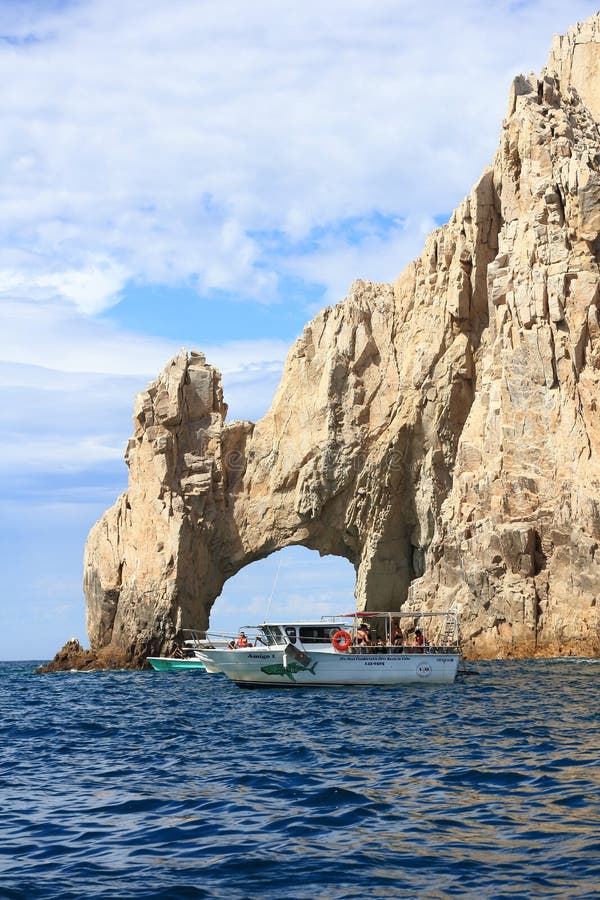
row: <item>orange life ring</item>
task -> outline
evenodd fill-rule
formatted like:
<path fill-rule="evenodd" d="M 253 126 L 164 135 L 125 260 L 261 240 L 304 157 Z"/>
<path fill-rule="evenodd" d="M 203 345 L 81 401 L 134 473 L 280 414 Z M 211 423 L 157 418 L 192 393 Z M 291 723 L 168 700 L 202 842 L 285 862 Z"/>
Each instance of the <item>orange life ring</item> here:
<path fill-rule="evenodd" d="M 346 630 L 338 630 L 333 636 L 331 640 L 333 647 L 340 652 L 344 652 L 348 650 L 353 642 L 351 636 Z"/>

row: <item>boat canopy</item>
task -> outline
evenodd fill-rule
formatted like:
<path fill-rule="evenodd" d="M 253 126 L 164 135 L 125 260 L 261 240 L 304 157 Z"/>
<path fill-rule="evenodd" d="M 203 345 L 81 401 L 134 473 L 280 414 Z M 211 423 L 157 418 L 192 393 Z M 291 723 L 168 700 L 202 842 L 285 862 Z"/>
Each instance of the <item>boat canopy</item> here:
<path fill-rule="evenodd" d="M 403 617 L 416 619 L 418 618 L 455 616 L 457 614 L 452 611 L 430 612 L 411 612 L 389 611 L 361 611 L 357 612 L 344 613 L 336 618 L 370 618 L 390 616 L 397 618 Z"/>

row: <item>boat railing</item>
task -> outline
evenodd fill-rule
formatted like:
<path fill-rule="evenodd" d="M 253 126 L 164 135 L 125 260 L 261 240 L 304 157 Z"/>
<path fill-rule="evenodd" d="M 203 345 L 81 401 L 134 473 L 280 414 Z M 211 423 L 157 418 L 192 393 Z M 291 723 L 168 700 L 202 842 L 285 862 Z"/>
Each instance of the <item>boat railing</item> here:
<path fill-rule="evenodd" d="M 382 644 L 360 645 L 352 644 L 346 652 L 353 654 L 384 655 L 424 654 L 447 655 L 459 653 L 459 646 L 456 642 L 452 644 L 406 644 L 398 645 Z"/>
<path fill-rule="evenodd" d="M 182 649 L 183 653 L 188 655 L 194 653 L 194 651 L 205 649 L 217 649 L 227 646 L 237 635 L 230 633 L 217 632 L 205 630 L 182 629 L 182 633 L 184 637 L 182 643 Z"/>
<path fill-rule="evenodd" d="M 458 614 L 453 610 L 438 612 L 364 611 L 345 615 L 350 622 L 347 629 L 351 639 L 350 653 L 417 653 L 444 654 L 460 652 L 460 640 Z M 359 643 L 357 635 L 363 623 L 368 623 L 371 641 L 366 645 L 363 637 Z M 330 617 L 322 616 L 323 621 L 331 621 Z"/>
<path fill-rule="evenodd" d="M 264 647 L 268 645 L 268 641 L 261 626 L 245 626 L 234 633 L 229 633 L 207 632 L 205 640 L 200 642 L 198 649 L 236 649 L 245 648 Z M 242 635 L 245 637 L 245 642 L 241 644 L 240 639 Z M 282 638 L 282 643 L 286 642 Z"/>

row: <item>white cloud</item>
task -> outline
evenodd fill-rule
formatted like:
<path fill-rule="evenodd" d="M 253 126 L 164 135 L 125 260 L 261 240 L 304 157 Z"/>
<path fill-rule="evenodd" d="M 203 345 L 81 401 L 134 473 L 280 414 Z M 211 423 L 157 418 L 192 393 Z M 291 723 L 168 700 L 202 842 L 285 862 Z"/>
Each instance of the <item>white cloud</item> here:
<path fill-rule="evenodd" d="M 75 311 L 69 304 L 55 300 L 44 303 L 28 302 L 13 296 L 0 303 L 0 327 L 3 338 L 0 359 L 17 364 L 25 362 L 44 368 L 66 372 L 86 372 L 107 374 L 155 376 L 159 370 L 179 348 L 174 341 L 148 337 L 119 330 L 107 322 L 94 320 Z"/>
<path fill-rule="evenodd" d="M 39 260 L 30 257 L 21 269 L 0 269 L 0 295 L 7 299 L 22 297 L 30 301 L 46 301 L 64 300 L 72 304 L 79 311 L 89 315 L 97 314 L 119 300 L 119 294 L 128 279 L 128 272 L 122 267 L 109 260 L 97 259 L 87 266 L 82 259 L 82 268 L 73 270 L 56 270 L 53 263 L 40 267 Z"/>
<path fill-rule="evenodd" d="M 352 273 L 352 279 L 359 278 L 364 280 L 393 282 L 399 273 L 397 261 L 401 259 L 410 260 L 421 253 L 425 237 L 437 226 L 431 218 L 414 221 L 398 222 L 389 226 L 384 235 L 376 228 L 371 231 L 367 228 L 355 243 L 346 242 L 336 234 L 324 238 L 314 253 L 291 255 L 285 262 L 286 270 L 309 282 L 327 285 L 325 300 L 328 304 L 334 304 L 348 293 L 349 285 L 347 278 L 348 273 Z"/>
<path fill-rule="evenodd" d="M 93 437 L 80 437 L 75 439 L 66 436 L 54 437 L 38 434 L 22 436 L 18 439 L 0 445 L 0 465 L 13 470 L 26 466 L 29 472 L 34 469 L 46 472 L 50 470 L 56 473 L 77 472 L 105 463 L 121 460 L 123 456 L 123 447 L 108 446 L 100 439 Z"/>
<path fill-rule="evenodd" d="M 12 298 L 0 304 L 0 330 L 3 340 L 0 359 L 20 366 L 23 362 L 63 372 L 86 372 L 113 375 L 139 375 L 154 377 L 173 355 L 182 349 L 182 341 L 162 339 L 120 330 L 108 321 L 93 321 L 59 303 L 40 305 Z M 289 349 L 288 344 L 280 339 L 225 341 L 218 344 L 205 343 L 200 349 L 206 354 L 208 362 L 217 366 L 224 372 L 234 372 L 244 367 L 275 361 L 281 364 Z M 19 376 L 17 368 L 11 377 L 18 382 Z"/>
<path fill-rule="evenodd" d="M 63 297 L 71 301 L 83 312 L 91 314 L 101 311 L 112 301 L 117 302 L 119 293 L 127 279 L 126 270 L 122 267 L 109 263 L 104 266 L 96 264 L 80 271 L 64 271 L 45 275 L 40 277 L 37 282 L 40 287 L 50 289 L 52 296 Z"/>
<path fill-rule="evenodd" d="M 406 0 L 338 0 L 282 5 L 273 2 L 150 0 L 144 3 L 98 0 L 48 7 L 15 2 L 3 4 L 4 32 L 17 40 L 0 47 L 3 124 L 0 157 L 3 176 L 0 242 L 4 247 L 29 248 L 29 266 L 21 271 L 22 282 L 59 289 L 89 313 L 113 302 L 125 277 L 168 283 L 195 278 L 200 290 L 223 289 L 266 300 L 275 296 L 279 260 L 265 257 L 264 231 L 281 231 L 294 241 L 324 224 L 377 211 L 417 219 L 452 209 L 492 157 L 513 71 L 541 67 L 553 32 L 595 11 L 593 2 L 544 0 L 529 4 L 464 0 L 445 6 L 431 0 L 415 4 Z"/>
<path fill-rule="evenodd" d="M 174 354 L 181 351 L 181 343 L 126 333 L 105 322 L 99 322 L 65 309 L 64 305 L 27 304 L 15 299 L 0 306 L 0 333 L 3 337 L 3 359 L 0 364 L 0 427 L 3 437 L 0 447 L 0 464 L 14 475 L 59 472 L 81 472 L 122 459 L 125 446 L 132 429 L 131 418 L 135 393 L 144 389 Z M 289 347 L 286 342 L 278 340 L 232 341 L 202 346 L 208 361 L 222 371 L 225 398 L 229 406 L 229 418 L 257 419 L 266 411 L 274 394 Z"/>

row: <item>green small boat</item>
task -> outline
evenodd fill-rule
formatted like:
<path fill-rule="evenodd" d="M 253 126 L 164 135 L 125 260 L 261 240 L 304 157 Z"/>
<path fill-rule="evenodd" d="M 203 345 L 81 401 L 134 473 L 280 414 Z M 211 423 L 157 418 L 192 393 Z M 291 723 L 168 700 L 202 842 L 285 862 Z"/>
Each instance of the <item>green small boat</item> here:
<path fill-rule="evenodd" d="M 169 671 L 190 670 L 195 669 L 201 671 L 205 671 L 205 667 L 203 663 L 200 659 L 193 657 L 184 658 L 170 657 L 150 657 L 146 659 L 154 669 L 160 671 Z"/>
<path fill-rule="evenodd" d="M 207 671 L 204 663 L 198 656 L 198 651 L 206 649 L 225 648 L 232 645 L 233 639 L 231 634 L 213 633 L 209 634 L 205 630 L 197 629 L 182 629 L 182 639 L 173 650 L 174 655 L 169 657 L 147 657 L 147 662 L 157 671 L 175 671 L 196 669 L 200 671 Z"/>

